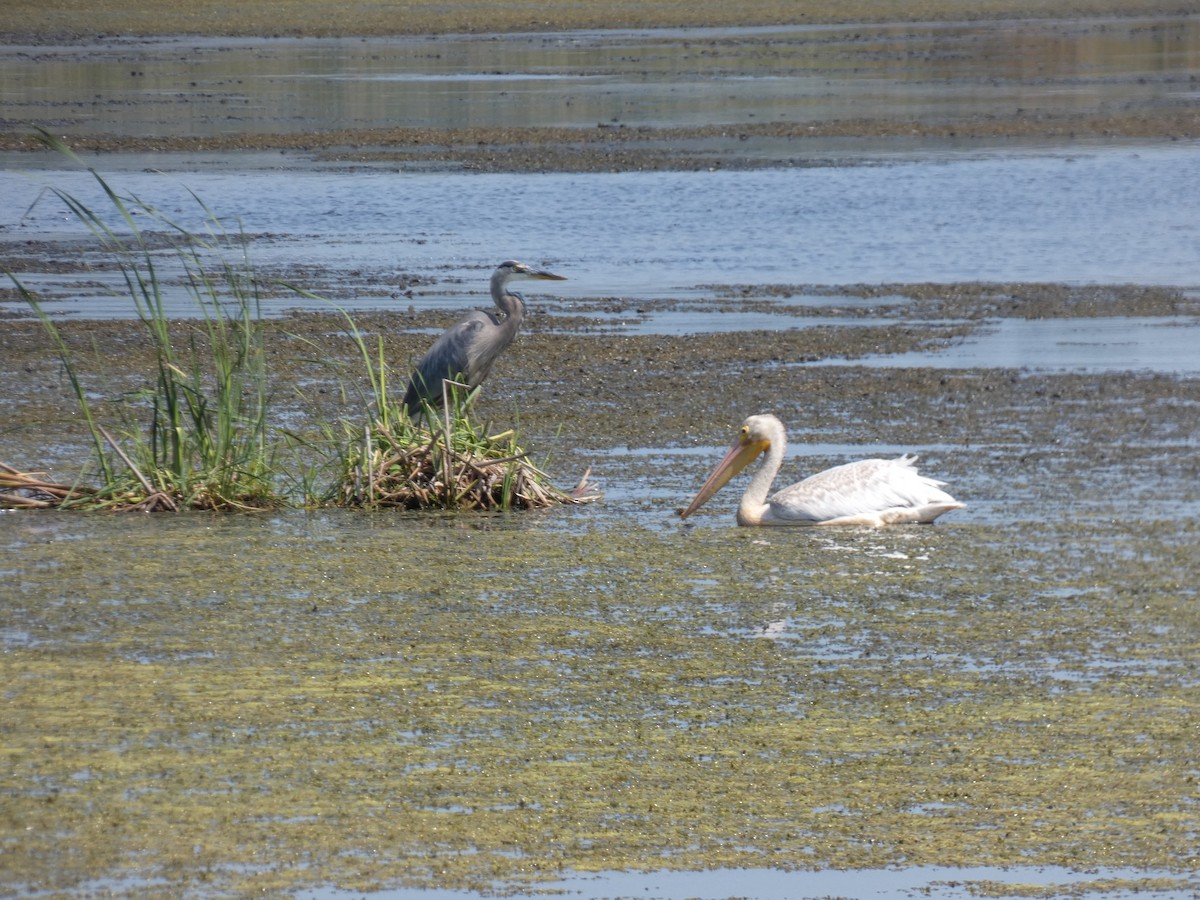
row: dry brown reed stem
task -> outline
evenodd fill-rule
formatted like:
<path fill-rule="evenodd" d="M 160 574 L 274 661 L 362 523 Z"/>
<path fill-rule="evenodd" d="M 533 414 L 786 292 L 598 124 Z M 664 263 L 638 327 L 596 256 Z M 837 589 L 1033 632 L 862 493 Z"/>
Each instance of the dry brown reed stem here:
<path fill-rule="evenodd" d="M 106 429 L 97 423 L 96 428 L 103 437 L 120 457 L 148 494 L 146 498 L 132 506 L 133 510 L 149 512 L 165 510 L 172 511 L 178 511 L 178 506 L 174 500 L 164 492 L 155 490 L 147 479 Z"/>
<path fill-rule="evenodd" d="M 0 508 L 48 509 L 57 508 L 70 501 L 96 494 L 95 489 L 87 486 L 62 484 L 46 480 L 46 473 L 24 473 L 4 463 L 0 463 Z"/>

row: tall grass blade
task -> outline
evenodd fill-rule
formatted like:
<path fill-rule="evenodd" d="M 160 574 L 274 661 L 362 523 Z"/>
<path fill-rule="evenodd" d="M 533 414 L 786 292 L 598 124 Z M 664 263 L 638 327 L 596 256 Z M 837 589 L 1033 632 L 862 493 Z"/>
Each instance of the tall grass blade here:
<path fill-rule="evenodd" d="M 51 336 L 63 360 L 88 423 L 104 483 L 101 494 L 128 494 L 131 489 L 172 498 L 170 503 L 157 502 L 155 506 L 252 507 L 282 503 L 272 484 L 274 447 L 269 425 L 268 377 L 258 288 L 241 239 L 241 267 L 229 262 L 227 251 L 233 242 L 212 212 L 192 193 L 206 217 L 208 235 L 193 234 L 147 202 L 119 194 L 100 174 L 89 168 L 108 204 L 108 217 L 62 189 L 50 190 L 99 242 L 101 249 L 117 256 L 128 296 L 149 337 L 155 360 L 154 383 L 127 398 L 125 448 L 95 422 L 62 335 L 29 292 L 17 286 Z M 170 288 L 162 275 L 159 257 L 165 252 L 182 274 L 181 283 L 200 315 L 200 326 L 169 320 L 167 299 Z M 78 161 L 62 141 L 42 131 L 44 144 Z M 137 404 L 147 409 L 148 428 L 135 426 Z M 109 462 L 108 446 L 126 463 L 119 471 Z M 161 230 L 152 239 L 142 222 Z M 215 270 L 208 265 L 211 258 L 219 261 Z M 114 215 L 121 231 L 108 222 Z"/>

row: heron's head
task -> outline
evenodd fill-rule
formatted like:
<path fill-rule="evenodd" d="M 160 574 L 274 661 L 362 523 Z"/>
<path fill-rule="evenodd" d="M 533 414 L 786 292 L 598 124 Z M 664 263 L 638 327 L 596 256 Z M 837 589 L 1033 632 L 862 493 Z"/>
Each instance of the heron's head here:
<path fill-rule="evenodd" d="M 515 260 L 507 260 L 498 266 L 493 277 L 503 283 L 516 279 L 555 280 L 566 280 L 565 276 L 558 275 L 548 271 L 540 270 Z"/>

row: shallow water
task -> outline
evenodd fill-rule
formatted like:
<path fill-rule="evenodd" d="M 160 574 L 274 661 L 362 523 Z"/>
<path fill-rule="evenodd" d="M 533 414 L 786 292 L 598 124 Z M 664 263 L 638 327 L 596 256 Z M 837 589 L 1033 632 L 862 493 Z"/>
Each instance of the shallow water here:
<path fill-rule="evenodd" d="M 1136 522 L 1117 521 L 1118 501 L 1090 513 L 1079 497 L 1074 521 L 1015 520 L 987 526 L 963 511 L 934 528 L 753 533 L 710 518 L 695 528 L 639 525 L 623 501 L 566 515 L 426 517 L 348 513 L 151 517 L 0 515 L 5 602 L 0 621 L 14 783 L 29 785 L 20 844 L 45 863 L 9 882 L 33 887 L 111 871 L 121 887 L 192 878 L 306 894 L 307 877 L 365 895 L 394 883 L 540 885 L 533 870 L 568 859 L 601 873 L 597 882 L 574 876 L 563 887 L 589 895 L 708 896 L 715 889 L 771 899 L 808 886 L 853 897 L 906 885 L 918 893 L 944 879 L 1099 883 L 1116 896 L 1194 889 L 1189 879 L 1192 755 L 1197 694 L 1194 537 L 1143 507 Z M 687 869 L 753 867 L 745 876 L 719 871 L 710 882 L 656 872 L 666 859 Z M 1018 868 L 1003 875 L 975 867 L 984 859 Z M 72 685 L 88 702 L 63 705 Z M 1123 870 L 1096 873 L 1101 857 Z M 613 866 L 652 871 L 606 875 Z"/>
<path fill-rule="evenodd" d="M 10 122 L 50 122 L 59 134 L 93 131 L 162 136 L 410 126 L 459 127 L 490 125 L 594 127 L 597 123 L 659 126 L 781 121 L 798 122 L 893 115 L 948 118 L 1015 110 L 1062 112 L 1155 102 L 1185 89 L 1171 76 L 1200 67 L 1200 20 L 1185 18 L 1172 20 L 1114 20 L 1084 23 L 1008 23 L 671 30 L 490 36 L 320 40 L 165 40 L 142 42 L 113 39 L 82 48 L 0 46 L 0 112 Z"/>
<path fill-rule="evenodd" d="M 847 364 L 890 367 L 978 368 L 999 367 L 1044 372 L 1092 372 L 1144 371 L 1193 375 L 1200 374 L 1200 319 L 1193 317 L 1111 317 L 1079 319 L 1001 319 L 989 324 L 960 343 L 938 351 L 878 355 L 852 361 L 823 360 L 821 364 Z"/>
<path fill-rule="evenodd" d="M 662 872 L 646 873 L 609 872 L 563 879 L 544 886 L 548 889 L 564 892 L 566 896 L 589 896 L 653 898 L 660 900 L 798 900 L 817 897 L 876 898 L 926 897 L 935 900 L 972 900 L 986 883 L 994 891 L 998 885 L 1011 886 L 1014 894 L 1035 887 L 1073 892 L 1086 891 L 1088 884 L 1118 880 L 1131 881 L 1160 874 L 1133 869 L 1117 870 L 1100 869 L 1085 873 L 1054 867 L 1009 869 L 916 867 L 908 869 L 860 871 L 787 872 L 758 869 L 736 869 L 701 872 Z M 403 890 L 372 892 L 369 900 L 463 900 L 479 895 L 465 891 Z M 1146 895 L 1162 900 L 1193 900 L 1195 888 L 1179 880 L 1176 889 L 1104 891 L 1103 897 L 1113 900 Z M 320 900 L 347 900 L 362 894 L 333 890 L 305 892 L 305 896 Z M 506 896 L 511 900 L 537 900 L 546 894 L 520 893 Z"/>
<path fill-rule="evenodd" d="M 189 231 L 205 233 L 206 220 L 189 190 L 219 215 L 227 232 L 250 234 L 249 257 L 257 271 L 286 272 L 348 309 L 456 308 L 485 301 L 487 271 L 504 257 L 544 263 L 570 277 L 555 289 L 561 297 L 674 297 L 703 285 L 1003 282 L 1046 282 L 1191 286 L 1200 284 L 1196 261 L 1200 224 L 1192 187 L 1200 181 L 1200 145 L 934 160 L 879 166 L 725 172 L 516 175 L 411 174 L 382 169 L 123 172 L 109 176 L 113 186 L 152 204 Z M 104 199 L 90 175 L 58 169 L 35 173 L 10 170 L 0 173 L 0 191 L 11 199 L 0 212 L 0 235 L 17 255 L 26 241 L 51 242 L 45 255 L 60 260 L 93 259 L 74 244 L 85 236 L 48 187 L 62 189 L 93 209 L 104 210 Z M 33 277 L 53 314 L 132 316 L 128 302 L 107 296 L 118 276 L 98 273 L 39 275 L 18 266 L 17 275 Z M 268 315 L 299 305 L 293 296 L 266 303 Z M 195 315 L 179 291 L 170 314 Z M 22 310 L 10 300 L 0 308 Z"/>

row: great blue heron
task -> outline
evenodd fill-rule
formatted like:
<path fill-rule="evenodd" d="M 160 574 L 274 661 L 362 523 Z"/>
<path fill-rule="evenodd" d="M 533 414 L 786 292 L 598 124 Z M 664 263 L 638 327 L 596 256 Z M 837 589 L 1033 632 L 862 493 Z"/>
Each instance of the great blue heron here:
<path fill-rule="evenodd" d="M 464 382 L 472 390 L 485 380 L 498 356 L 513 342 L 526 313 L 524 298 L 518 293 L 507 289 L 508 282 L 519 279 L 566 280 L 564 276 L 536 269 L 517 261 L 509 260 L 500 264 L 492 274 L 490 285 L 492 298 L 496 306 L 505 316 L 502 320 L 489 311 L 473 310 L 444 332 L 417 365 L 409 383 L 403 402 L 410 416 L 414 416 L 421 411 L 423 403 L 439 407 L 443 401 L 443 380 Z"/>
<path fill-rule="evenodd" d="M 965 506 L 940 488 L 944 483 L 917 473 L 915 456 L 906 455 L 895 459 L 866 459 L 830 468 L 768 496 L 768 492 L 786 454 L 786 433 L 782 422 L 771 414 L 747 417 L 739 431 L 737 440 L 681 516 L 687 518 L 740 471 L 765 451 L 766 458 L 742 497 L 737 513 L 737 524 L 744 526 L 773 525 L 861 525 L 875 527 L 884 525 L 933 522 L 939 515 Z"/>

